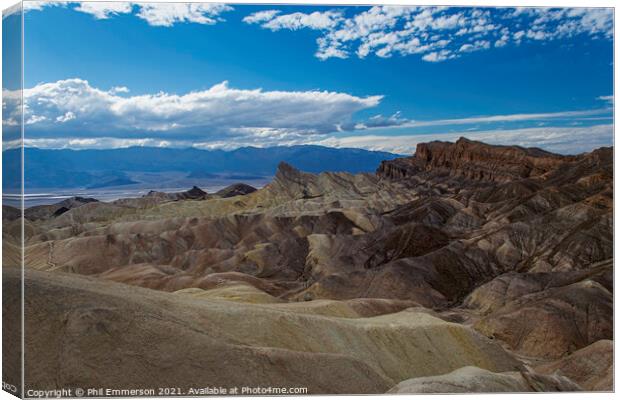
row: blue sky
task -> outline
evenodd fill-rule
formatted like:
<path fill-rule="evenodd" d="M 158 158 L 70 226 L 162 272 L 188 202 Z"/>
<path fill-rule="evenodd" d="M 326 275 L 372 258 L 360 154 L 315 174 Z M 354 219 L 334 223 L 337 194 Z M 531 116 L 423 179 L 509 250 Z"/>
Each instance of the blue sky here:
<path fill-rule="evenodd" d="M 374 149 L 410 153 L 418 142 L 437 139 L 452 140 L 464 136 L 489 142 L 537 146 L 564 153 L 576 153 L 612 143 L 613 72 L 612 9 L 539 9 L 264 6 L 209 4 L 51 3 L 26 3 L 25 30 L 26 144 L 40 147 L 102 148 L 135 145 L 216 148 L 302 144 L 306 143 Z"/>

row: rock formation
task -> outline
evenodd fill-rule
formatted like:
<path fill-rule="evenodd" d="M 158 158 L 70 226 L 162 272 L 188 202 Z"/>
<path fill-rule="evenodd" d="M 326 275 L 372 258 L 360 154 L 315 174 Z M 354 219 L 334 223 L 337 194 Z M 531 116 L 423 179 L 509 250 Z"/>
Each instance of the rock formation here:
<path fill-rule="evenodd" d="M 86 203 L 26 224 L 26 260 L 32 303 L 31 324 L 44 324 L 30 346 L 44 346 L 44 336 L 52 343 L 40 357 L 63 362 L 59 379 L 39 370 L 31 381 L 52 387 L 63 380 L 97 387 L 132 379 L 147 383 L 166 374 L 184 384 L 277 382 L 310 387 L 311 393 L 379 393 L 395 386 L 394 392 L 471 390 L 476 391 L 611 390 L 609 350 L 613 336 L 613 150 L 607 147 L 573 157 L 513 146 L 494 146 L 462 139 L 454 143 L 435 142 L 418 145 L 415 156 L 382 162 L 375 174 L 324 173 L 311 175 L 282 162 L 272 182 L 257 191 L 238 185 L 210 196 L 196 188 L 182 195 L 152 193 L 139 199 Z M 106 377 L 112 361 L 144 352 L 149 354 Z M 76 342 L 57 354 L 63 323 Z M 145 335 L 157 335 L 157 348 L 150 352 L 141 344 Z M 230 363 L 223 367 L 208 355 L 217 349 Z M 76 355 L 96 347 L 91 360 L 79 361 Z M 180 337 L 190 344 L 180 353 L 172 352 Z M 18 227 L 5 222 L 4 237 L 12 237 Z M 217 324 L 195 325 L 188 313 Z M 68 321 L 42 320 L 51 313 Z M 181 360 L 189 360 L 182 369 L 169 370 Z M 577 366 L 578 357 L 592 361 Z M 20 259 L 10 251 L 7 260 Z M 119 349 L 108 357 L 113 344 Z"/>
<path fill-rule="evenodd" d="M 435 174 L 445 174 L 455 177 L 461 177 L 474 180 L 502 182 L 535 177 L 556 169 L 562 164 L 574 159 L 574 157 L 561 156 L 535 148 L 525 148 L 517 146 L 494 146 L 480 142 L 472 141 L 462 137 L 455 143 L 437 141 L 428 143 L 420 143 L 417 147 L 415 157 L 408 159 L 397 159 L 383 162 L 378 172 L 391 178 L 402 178 L 413 175 L 421 171 L 429 171 Z"/>
<path fill-rule="evenodd" d="M 223 198 L 227 198 L 237 196 L 249 194 L 255 192 L 257 189 L 252 186 L 242 183 L 237 183 L 228 186 L 222 189 L 215 193 L 215 195 Z"/>
<path fill-rule="evenodd" d="M 95 199 L 76 196 L 66 199 L 53 205 L 43 205 L 30 207 L 24 210 L 24 214 L 25 218 L 32 221 L 37 220 L 44 220 L 52 217 L 56 217 L 74 208 L 90 203 L 99 202 Z"/>

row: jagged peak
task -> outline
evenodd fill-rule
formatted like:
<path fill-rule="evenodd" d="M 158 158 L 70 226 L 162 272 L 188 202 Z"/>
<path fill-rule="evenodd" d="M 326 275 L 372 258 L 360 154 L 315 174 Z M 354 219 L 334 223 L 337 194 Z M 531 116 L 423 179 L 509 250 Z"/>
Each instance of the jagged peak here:
<path fill-rule="evenodd" d="M 290 164 L 284 161 L 280 161 L 278 164 L 277 168 L 277 172 L 281 172 L 285 173 L 292 172 L 300 172 L 300 171 Z"/>
<path fill-rule="evenodd" d="M 278 164 L 277 171 L 275 177 L 280 180 L 285 181 L 293 181 L 299 183 L 300 181 L 310 179 L 310 177 L 314 177 L 315 175 L 303 172 L 291 165 L 286 162 L 282 161 Z"/>
<path fill-rule="evenodd" d="M 188 193 L 205 194 L 207 194 L 207 192 L 198 187 L 194 185 L 191 189 L 186 192 Z"/>

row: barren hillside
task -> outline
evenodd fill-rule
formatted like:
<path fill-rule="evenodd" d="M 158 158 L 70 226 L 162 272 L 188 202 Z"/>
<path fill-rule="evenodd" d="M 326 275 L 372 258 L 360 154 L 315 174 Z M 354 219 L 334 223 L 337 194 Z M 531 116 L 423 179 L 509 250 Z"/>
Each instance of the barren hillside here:
<path fill-rule="evenodd" d="M 418 145 L 415 156 L 381 162 L 375 174 L 306 173 L 282 162 L 272 183 L 257 191 L 241 186 L 215 194 L 148 195 L 142 198 L 107 203 L 82 199 L 56 207 L 44 207 L 26 212 L 26 342 L 27 384 L 35 387 L 152 385 L 163 381 L 179 387 L 230 385 L 307 386 L 312 393 L 448 392 L 465 387 L 472 391 L 612 390 L 613 286 L 613 150 L 607 147 L 576 156 L 560 156 L 537 149 L 490 145 L 461 138 L 457 143 L 435 142 Z M 12 296 L 17 296 L 19 274 L 8 266 L 20 258 L 5 245 L 4 276 Z M 6 208 L 3 233 L 6 243 L 14 242 L 19 220 Z M 5 302 L 5 312 L 13 312 L 17 302 Z"/>

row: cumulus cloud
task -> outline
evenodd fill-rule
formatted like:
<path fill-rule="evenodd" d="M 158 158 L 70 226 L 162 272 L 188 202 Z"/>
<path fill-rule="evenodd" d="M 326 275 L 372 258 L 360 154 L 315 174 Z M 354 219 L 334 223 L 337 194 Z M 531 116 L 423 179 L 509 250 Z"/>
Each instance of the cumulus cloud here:
<path fill-rule="evenodd" d="M 132 3 L 122 2 L 81 2 L 73 10 L 93 15 L 97 19 L 107 19 L 115 15 L 131 13 L 133 8 Z"/>
<path fill-rule="evenodd" d="M 421 58 L 425 61 L 432 62 L 439 62 L 444 61 L 451 58 L 455 58 L 457 56 L 456 55 L 447 50 L 443 50 L 438 52 L 434 51 L 426 54 Z"/>
<path fill-rule="evenodd" d="M 594 39 L 610 40 L 613 36 L 613 10 L 609 8 L 476 8 L 423 6 L 419 7 L 385 6 L 375 6 L 360 11 L 356 8 L 341 8 L 325 11 L 284 13 L 277 9 L 262 10 L 246 16 L 243 21 L 272 31 L 310 29 L 320 31 L 315 56 L 323 61 L 332 58 L 348 58 L 353 54 L 362 59 L 372 54 L 384 58 L 395 56 L 419 55 L 423 61 L 440 62 L 460 57 L 468 53 L 530 42 L 572 38 L 581 35 Z M 106 19 L 123 14 L 131 14 L 143 19 L 152 26 L 169 27 L 179 23 L 214 24 L 223 20 L 221 14 L 233 10 L 231 6 L 219 3 L 148 3 L 114 2 L 29 1 L 24 3 L 24 11 L 41 10 L 45 7 L 66 7 L 76 11 L 90 14 L 99 19 Z"/>
<path fill-rule="evenodd" d="M 266 10 L 262 11 L 256 12 L 247 16 L 243 18 L 243 21 L 249 24 L 257 24 L 268 21 L 272 20 L 276 15 L 281 12 L 278 10 Z"/>
<path fill-rule="evenodd" d="M 170 27 L 178 23 L 194 23 L 211 25 L 224 20 L 219 15 L 225 12 L 233 10 L 231 6 L 219 3 L 145 3 L 123 2 L 83 2 L 61 1 L 25 1 L 24 6 L 24 11 L 39 11 L 47 7 L 66 7 L 76 11 L 89 14 L 98 19 L 107 19 L 120 14 L 133 14 L 154 26 Z"/>
<path fill-rule="evenodd" d="M 57 117 L 56 120 L 57 122 L 62 123 L 70 121 L 76 118 L 75 114 L 73 112 L 69 111 L 62 115 Z"/>
<path fill-rule="evenodd" d="M 25 120 L 25 124 L 27 125 L 31 125 L 39 123 L 47 120 L 47 117 L 38 115 L 31 115 L 26 119 Z"/>
<path fill-rule="evenodd" d="M 356 118 L 356 113 L 380 106 L 382 95 L 358 96 L 346 93 L 315 90 L 303 91 L 265 91 L 261 89 L 235 89 L 225 81 L 204 90 L 184 94 L 158 93 L 131 96 L 127 87 L 114 87 L 108 90 L 93 87 L 84 79 L 68 79 L 39 85 L 24 90 L 24 121 L 31 137 L 55 137 L 59 134 L 87 138 L 108 136 L 119 137 L 146 137 L 183 140 L 253 144 L 303 142 L 313 136 L 317 141 L 322 135 L 383 129 L 402 130 L 435 129 L 442 126 L 465 130 L 464 126 L 500 126 L 550 121 L 570 121 L 609 120 L 611 108 L 545 113 L 532 113 L 480 116 L 452 119 L 430 120 L 413 120 L 402 116 L 400 112 L 389 115 L 378 114 L 364 120 Z M 8 128 L 18 126 L 21 119 L 20 108 L 21 92 L 3 90 L 3 127 Z M 600 96 L 601 101 L 613 102 L 612 96 Z"/>
<path fill-rule="evenodd" d="M 613 35 L 613 9 L 564 8 L 560 9 L 538 8 L 488 8 L 375 6 L 352 15 L 340 9 L 321 12 L 284 14 L 279 10 L 267 10 L 256 12 L 243 19 L 248 24 L 259 24 L 262 28 L 274 31 L 285 29 L 296 30 L 306 28 L 320 31 L 322 35 L 317 38 L 316 57 L 322 60 L 333 58 L 347 58 L 354 54 L 361 58 L 373 54 L 379 57 L 390 57 L 396 54 L 403 56 L 417 54 L 426 62 L 439 62 L 459 57 L 466 53 L 503 47 L 510 44 L 518 45 L 525 41 L 545 41 L 569 38 L 582 34 L 593 39 L 611 39 Z"/>
<path fill-rule="evenodd" d="M 409 137 L 429 136 L 412 133 L 426 129 L 435 132 L 442 126 L 455 132 L 464 131 L 483 140 L 495 140 L 489 133 L 478 132 L 481 126 L 494 129 L 498 126 L 519 128 L 539 122 L 559 121 L 562 126 L 569 122 L 609 120 L 611 108 L 561 112 L 496 115 L 451 119 L 415 121 L 402 116 L 400 112 L 389 115 L 378 114 L 364 120 L 356 119 L 356 113 L 379 106 L 383 96 L 373 95 L 362 97 L 346 93 L 315 90 L 305 91 L 271 91 L 233 88 L 225 81 L 204 90 L 181 94 L 159 93 L 130 96 L 126 87 L 117 87 L 107 90 L 94 87 L 83 79 L 68 79 L 39 85 L 24 90 L 24 119 L 30 144 L 51 147 L 86 147 L 144 145 L 211 148 L 232 148 L 251 145 L 256 147 L 317 143 L 402 152 L 405 146 L 411 145 Z M 585 136 L 572 138 L 575 145 L 597 139 L 589 133 L 603 128 L 563 128 L 545 127 L 537 130 L 496 131 L 507 137 L 505 132 L 527 132 L 532 146 L 534 139 L 559 148 L 566 145 L 570 132 Z M 3 128 L 16 127 L 21 119 L 19 108 L 21 92 L 3 90 Z M 387 127 L 394 133 L 408 129 L 411 136 L 368 136 L 369 131 L 384 132 Z M 560 138 L 563 142 L 550 142 L 560 132 L 564 132 Z M 600 96 L 601 101 L 613 102 L 612 96 Z M 521 145 L 519 134 L 509 137 Z M 476 133 L 469 132 L 467 125 L 475 127 Z M 547 134 L 545 141 L 535 134 Z"/>
<path fill-rule="evenodd" d="M 24 99 L 24 117 L 31 133 L 53 134 L 59 129 L 65 134 L 72 132 L 82 136 L 100 136 L 102 132 L 116 132 L 120 135 L 130 132 L 150 132 L 160 137 L 181 133 L 186 137 L 229 137 L 242 136 L 282 138 L 297 135 L 323 134 L 340 130 L 352 124 L 353 116 L 356 112 L 378 106 L 383 96 L 377 95 L 361 97 L 345 93 L 314 90 L 306 91 L 265 91 L 261 89 L 238 89 L 230 87 L 227 80 L 202 91 L 196 91 L 180 95 L 160 92 L 161 93 L 130 96 L 125 94 L 128 90 L 116 88 L 104 90 L 91 86 L 88 81 L 80 79 L 68 79 L 50 83 L 43 83 L 23 91 Z M 6 124 L 11 120 L 20 120 L 19 109 L 20 91 L 3 91 Z M 369 124 L 401 124 L 399 113 L 387 118 L 379 116 L 370 119 Z"/>
<path fill-rule="evenodd" d="M 152 26 L 160 26 L 169 27 L 177 23 L 181 23 L 185 22 L 190 23 L 207 24 L 211 25 L 223 20 L 218 16 L 222 13 L 234 9 L 226 4 L 208 3 L 145 3 L 139 5 L 140 11 L 135 15 L 145 20 Z"/>
<path fill-rule="evenodd" d="M 339 11 L 315 12 L 309 14 L 298 12 L 290 14 L 278 15 L 280 11 L 274 10 L 268 10 L 251 14 L 242 20 L 247 23 L 260 23 L 262 27 L 273 31 L 277 31 L 282 29 L 295 30 L 306 28 L 317 30 L 325 30 L 334 28 L 342 19 L 342 13 Z"/>
<path fill-rule="evenodd" d="M 469 43 L 465 44 L 460 47 L 459 52 L 472 52 L 487 49 L 491 48 L 490 47 L 490 42 L 485 40 L 478 40 L 473 43 Z"/>
<path fill-rule="evenodd" d="M 129 93 L 130 90 L 127 87 L 123 86 L 118 86 L 116 87 L 112 87 L 114 88 L 110 89 L 110 93 L 114 94 L 121 93 Z"/>
<path fill-rule="evenodd" d="M 46 7 L 64 7 L 71 3 L 70 1 L 57 1 L 52 0 L 48 1 L 23 1 L 23 8 L 24 12 L 32 11 L 36 10 L 37 11 L 43 10 Z"/>

